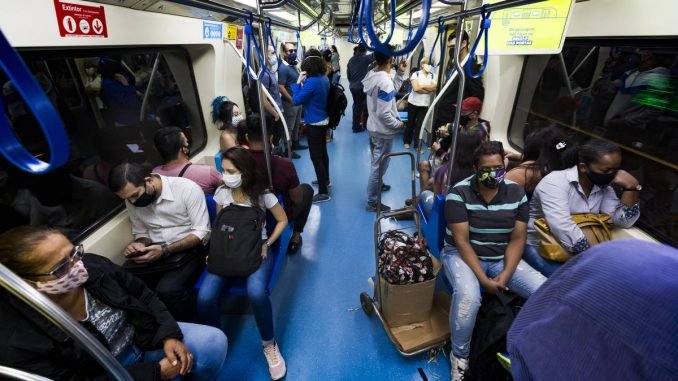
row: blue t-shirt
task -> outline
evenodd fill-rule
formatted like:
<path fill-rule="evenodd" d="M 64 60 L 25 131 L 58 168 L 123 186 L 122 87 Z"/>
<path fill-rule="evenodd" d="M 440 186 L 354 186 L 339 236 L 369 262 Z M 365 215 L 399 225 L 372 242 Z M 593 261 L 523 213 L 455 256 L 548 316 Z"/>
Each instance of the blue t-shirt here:
<path fill-rule="evenodd" d="M 278 80 L 279 84 L 283 85 L 290 94 L 291 96 L 293 93 L 291 87 L 292 84 L 295 84 L 299 76 L 299 72 L 295 66 L 288 65 L 287 63 L 282 63 L 279 68 L 278 75 Z"/>

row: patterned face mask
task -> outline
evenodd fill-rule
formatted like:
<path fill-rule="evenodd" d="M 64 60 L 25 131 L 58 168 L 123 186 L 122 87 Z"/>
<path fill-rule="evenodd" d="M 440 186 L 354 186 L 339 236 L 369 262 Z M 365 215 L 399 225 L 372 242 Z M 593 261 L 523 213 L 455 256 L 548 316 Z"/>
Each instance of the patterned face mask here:
<path fill-rule="evenodd" d="M 82 261 L 79 261 L 71 267 L 69 272 L 63 277 L 48 281 L 40 281 L 36 282 L 36 287 L 39 292 L 50 294 L 63 294 L 82 285 L 89 279 L 89 275 Z"/>
<path fill-rule="evenodd" d="M 486 169 L 477 171 L 476 174 L 479 182 L 488 188 L 497 188 L 504 180 L 506 173 L 505 167 L 500 169 L 488 170 Z"/>
<path fill-rule="evenodd" d="M 234 115 L 232 118 L 232 125 L 233 127 L 237 127 L 239 123 L 245 119 L 244 115 L 240 114 L 241 115 Z"/>

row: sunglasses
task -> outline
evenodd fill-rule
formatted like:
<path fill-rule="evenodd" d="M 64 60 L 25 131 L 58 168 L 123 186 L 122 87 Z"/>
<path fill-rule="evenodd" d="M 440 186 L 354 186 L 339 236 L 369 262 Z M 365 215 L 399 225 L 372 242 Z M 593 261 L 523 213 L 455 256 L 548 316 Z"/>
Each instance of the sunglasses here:
<path fill-rule="evenodd" d="M 73 264 L 77 263 L 82 257 L 84 253 L 83 245 L 79 244 L 79 245 L 74 246 L 73 250 L 70 254 L 68 259 L 64 261 L 59 264 L 48 273 L 25 273 L 21 275 L 23 276 L 34 277 L 53 276 L 57 278 L 61 278 L 68 274 Z"/>
<path fill-rule="evenodd" d="M 291 49 L 287 51 L 288 55 L 290 53 L 295 53 L 298 51 L 295 49 Z"/>

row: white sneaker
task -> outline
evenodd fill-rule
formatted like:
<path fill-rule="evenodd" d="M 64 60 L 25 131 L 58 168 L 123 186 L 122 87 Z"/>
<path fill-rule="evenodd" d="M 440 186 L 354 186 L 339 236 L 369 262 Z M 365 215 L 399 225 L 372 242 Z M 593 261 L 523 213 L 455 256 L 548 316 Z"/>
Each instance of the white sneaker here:
<path fill-rule="evenodd" d="M 269 366 L 269 371 L 272 380 L 280 380 L 285 376 L 286 372 L 286 365 L 278 346 L 276 342 L 272 343 L 263 347 L 263 351 Z"/>
<path fill-rule="evenodd" d="M 451 371 L 450 376 L 451 381 L 463 381 L 465 378 L 469 368 L 469 359 L 458 358 L 451 354 L 450 353 Z"/>

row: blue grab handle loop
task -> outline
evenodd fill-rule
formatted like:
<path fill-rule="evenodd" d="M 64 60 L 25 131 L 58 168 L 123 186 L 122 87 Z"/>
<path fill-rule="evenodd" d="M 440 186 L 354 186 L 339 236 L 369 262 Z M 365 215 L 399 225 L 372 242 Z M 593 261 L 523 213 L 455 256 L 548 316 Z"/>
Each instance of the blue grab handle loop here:
<path fill-rule="evenodd" d="M 395 28 L 395 24 L 396 18 L 392 16 L 396 14 L 396 0 L 390 0 L 391 14 L 392 15 L 390 25 L 390 30 L 388 35 L 385 41 L 384 40 L 384 44 L 389 44 L 392 38 Z"/>
<path fill-rule="evenodd" d="M 27 172 L 36 174 L 45 173 L 64 165 L 69 159 L 69 139 L 62 121 L 54 107 L 20 56 L 14 49 L 0 30 L 0 66 L 33 113 L 45 135 L 50 152 L 50 163 L 40 160 L 33 156 L 17 139 L 5 113 L 5 108 L 0 96 L 0 153 L 10 162 L 17 167 Z"/>
<path fill-rule="evenodd" d="M 265 69 L 265 62 L 263 59 L 261 51 L 256 41 L 253 31 L 252 22 L 253 24 L 253 16 L 251 12 L 247 12 L 249 13 L 249 20 L 245 17 L 243 17 L 245 24 L 244 28 L 245 34 L 247 38 L 246 57 L 246 63 L 248 76 L 253 80 L 258 81 L 264 73 Z M 261 68 L 256 76 L 252 75 L 250 68 L 251 58 L 251 44 L 254 43 L 255 49 L 258 56 Z"/>
<path fill-rule="evenodd" d="M 490 16 L 491 12 L 487 10 L 487 4 L 482 6 L 481 13 L 480 33 L 473 46 L 470 52 L 470 56 L 465 68 L 467 75 L 473 78 L 480 78 L 484 72 L 487 66 L 488 56 L 488 29 L 490 28 L 491 24 Z M 484 48 L 485 50 L 483 58 L 483 62 L 482 67 L 478 73 L 473 74 L 471 68 L 471 64 L 475 56 L 477 48 L 481 39 L 483 38 L 484 33 Z"/>
<path fill-rule="evenodd" d="M 430 51 L 429 58 L 429 63 L 433 63 L 433 55 L 435 48 L 440 40 L 440 46 L 441 54 L 438 60 L 441 61 L 444 54 L 444 38 L 441 38 L 442 35 L 444 35 L 445 29 L 444 23 L 441 16 L 438 19 L 438 32 L 435 39 Z M 438 65 L 434 65 L 434 67 L 438 67 L 440 65 L 440 61 Z"/>
<path fill-rule="evenodd" d="M 298 61 L 302 61 L 305 55 L 305 49 L 303 45 L 302 44 L 300 33 L 300 30 L 297 30 L 296 34 L 297 42 L 297 51 L 298 53 L 301 52 L 301 57 L 298 57 Z"/>
<path fill-rule="evenodd" d="M 360 0 L 360 3 L 358 17 L 358 29 L 359 43 L 366 47 L 367 50 L 371 51 L 375 51 L 375 49 L 367 43 L 364 37 L 363 21 L 364 9 L 364 1 L 366 0 Z"/>
<path fill-rule="evenodd" d="M 266 31 L 267 37 L 267 45 L 269 42 L 274 49 L 274 53 L 276 58 L 276 62 L 278 62 L 278 66 L 277 66 L 275 71 L 273 71 L 267 68 L 268 72 L 272 74 L 273 74 L 277 73 L 280 67 L 280 62 L 276 47 L 272 35 L 272 30 L 271 26 L 272 22 L 270 18 L 271 17 L 267 17 Z"/>
<path fill-rule="evenodd" d="M 357 21 L 358 17 L 356 17 L 356 14 L 360 12 L 359 9 L 360 9 L 358 5 L 354 11 L 352 15 L 351 24 L 349 29 L 348 40 L 349 43 L 358 44 L 360 43 L 354 39 L 355 25 Z M 357 0 L 355 1 L 359 1 L 361 0 Z"/>
<path fill-rule="evenodd" d="M 414 37 L 403 49 L 396 51 L 390 51 L 386 43 L 381 42 L 376 35 L 373 23 L 372 14 L 372 0 L 364 0 L 364 6 L 362 6 L 362 12 L 366 20 L 366 25 L 367 33 L 373 44 L 372 49 L 377 51 L 382 54 L 389 56 L 396 56 L 405 55 L 414 50 L 423 37 L 429 22 L 431 4 L 431 0 L 422 0 L 421 8 L 422 10 L 422 15 L 420 19 L 420 24 L 418 27 Z M 362 30 L 362 24 L 359 20 L 359 26 Z M 392 14 L 391 17 L 394 18 L 396 14 Z"/>

